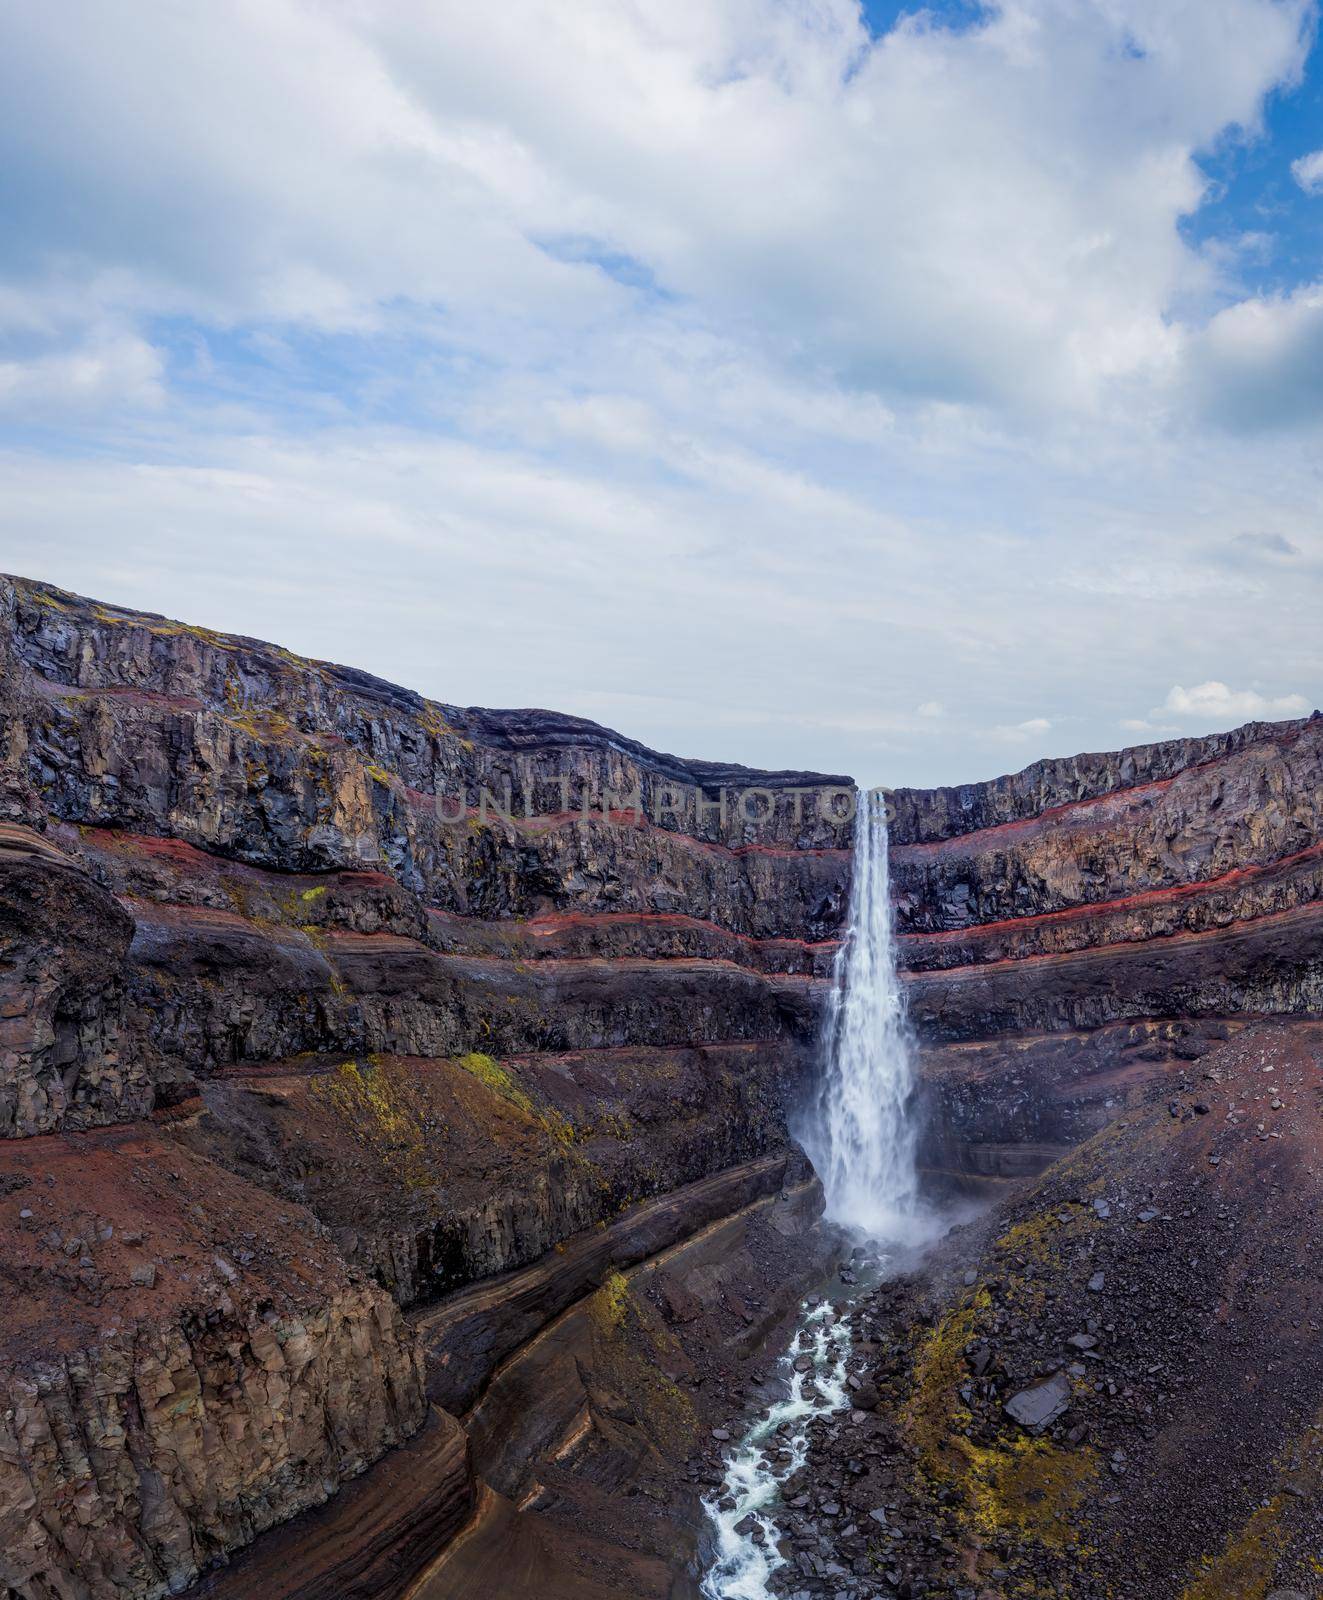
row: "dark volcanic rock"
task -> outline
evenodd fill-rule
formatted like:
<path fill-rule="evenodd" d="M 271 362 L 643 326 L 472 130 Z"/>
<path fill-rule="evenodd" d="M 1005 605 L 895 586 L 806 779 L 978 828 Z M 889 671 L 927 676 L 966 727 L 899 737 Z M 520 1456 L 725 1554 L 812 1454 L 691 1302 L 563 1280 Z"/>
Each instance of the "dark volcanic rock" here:
<path fill-rule="evenodd" d="M 1172 1119 L 1159 1084 L 1111 1124 L 1051 1167 L 1038 1184 L 940 1246 L 926 1279 L 885 1286 L 853 1313 L 869 1342 L 896 1351 L 878 1410 L 896 1420 L 900 1437 L 888 1499 L 914 1536 L 897 1552 L 914 1593 L 942 1592 L 963 1580 L 996 1594 L 1065 1593 L 1079 1600 L 1142 1594 L 1149 1600 L 1237 1600 L 1310 1584 L 1323 1515 L 1317 1419 L 1323 1415 L 1323 1296 L 1314 1263 L 1323 1208 L 1323 1146 L 1315 1106 L 1323 1054 L 1323 1022 L 1280 1019 L 1248 1026 L 1200 1059 L 1198 1083 L 1209 1114 Z M 821 1493 L 849 1480 L 863 1441 L 834 1423 L 815 1428 L 809 1467 Z M 979 1261 L 973 1285 L 963 1282 L 971 1254 Z M 869 1555 L 876 1564 L 892 1552 L 875 1542 Z M 1063 1351 L 1077 1359 L 1054 1371 Z"/>
<path fill-rule="evenodd" d="M 419 1327 L 402 1332 L 397 1308 L 523 1268 L 535 1275 L 486 1322 L 476 1312 L 455 1344 L 435 1335 L 434 1363 L 466 1405 L 521 1344 L 644 1257 L 765 1206 L 758 1260 L 747 1254 L 742 1221 L 730 1241 L 729 1317 L 749 1343 L 784 1320 L 815 1248 L 785 1240 L 789 1110 L 801 1097 L 849 879 L 849 830 L 814 800 L 847 779 L 684 762 L 572 717 L 444 707 L 358 672 L 13 580 L 0 580 L 0 1145 L 23 1327 L 6 1327 L 6 1402 L 0 1402 L 1 1589 L 30 1597 L 77 1591 L 84 1600 L 164 1592 L 327 1495 L 423 1424 Z M 469 1507 L 467 1467 L 446 1429 L 441 1485 L 386 1475 L 337 1508 L 299 1523 L 215 1583 L 216 1593 L 403 1593 Z M 680 1438 L 656 1433 L 610 1353 L 579 1345 L 567 1426 L 588 1406 L 604 1449 L 673 1459 Z M 77 1139 L 88 1173 L 87 1211 L 35 1181 L 53 1159 L 51 1139 Z M 122 1223 L 148 1173 L 186 1200 L 187 1224 Z M 668 1309 L 684 1338 L 724 1340 L 701 1296 L 674 1277 Z M 554 1383 L 521 1423 L 551 1427 Z M 436 1426 L 409 1450 L 434 1467 Z M 274 1248 L 290 1251 L 294 1283 L 271 1262 Z M 547 1473 L 558 1471 L 560 1439 L 546 1438 Z"/>
<path fill-rule="evenodd" d="M 122 1048 L 124 964 L 132 932 L 132 920 L 113 897 L 60 851 L 27 829 L 0 824 L 0 1136 L 44 1133 L 60 1126 L 87 1126 L 144 1114 L 153 1104 L 153 1084 L 140 1048 Z"/>
<path fill-rule="evenodd" d="M 1032 1432 L 1038 1433 L 1057 1420 L 1069 1408 L 1072 1391 L 1069 1378 L 1061 1373 L 1056 1373 L 1038 1383 L 1011 1395 L 1004 1403 L 1005 1411 L 1013 1420 Z"/>
<path fill-rule="evenodd" d="M 268 1527 L 298 1517 L 208 1584 L 216 1594 L 416 1596 L 418 1600 L 663 1600 L 696 1559 L 701 1489 L 719 1484 L 719 1447 L 742 1435 L 760 1361 L 826 1258 L 814 1184 L 796 1167 L 788 1127 L 810 1079 L 850 879 L 849 826 L 819 797 L 848 779 L 681 760 L 574 717 L 440 705 L 354 669 L 0 578 L 0 1185 L 11 1301 L 0 1408 L 0 1588 L 29 1600 L 156 1595 L 227 1559 Z M 1035 1193 L 937 1255 L 938 1284 L 887 1284 L 863 1302 L 850 1408 L 819 1427 L 788 1498 L 782 1594 L 853 1597 L 1056 1593 L 1199 1600 L 1313 1586 L 1320 1309 L 1308 1263 L 1317 1214 L 1316 1028 L 1250 1020 L 1323 1008 L 1323 718 L 1037 765 L 991 783 L 893 796 L 892 876 L 910 1014 L 920 1037 L 926 1166 L 970 1189 L 1048 1173 Z M 318 1511 L 321 1501 L 413 1434 L 413 1443 Z M 423 1402 L 423 1363 L 431 1395 L 463 1413 L 463 1431 Z"/>

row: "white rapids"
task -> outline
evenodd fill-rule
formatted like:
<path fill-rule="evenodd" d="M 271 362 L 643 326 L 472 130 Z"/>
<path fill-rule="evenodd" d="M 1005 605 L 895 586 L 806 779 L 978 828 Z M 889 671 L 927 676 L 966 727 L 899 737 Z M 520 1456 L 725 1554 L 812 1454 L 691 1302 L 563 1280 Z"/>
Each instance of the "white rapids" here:
<path fill-rule="evenodd" d="M 786 1563 L 776 1547 L 780 1534 L 775 1518 L 782 1484 L 805 1463 L 809 1421 L 841 1409 L 847 1404 L 846 1361 L 852 1344 L 849 1320 L 834 1317 L 831 1306 L 825 1303 L 807 1311 L 791 1345 L 779 1362 L 788 1386 L 787 1398 L 774 1403 L 733 1449 L 728 1457 L 722 1491 L 704 1505 L 715 1530 L 715 1557 L 700 1589 L 706 1600 L 768 1600 L 767 1580 Z M 735 1531 L 750 1515 L 764 1538 L 755 1541 L 752 1531 Z M 794 1370 L 797 1357 L 810 1356 L 813 1366 L 805 1373 Z"/>

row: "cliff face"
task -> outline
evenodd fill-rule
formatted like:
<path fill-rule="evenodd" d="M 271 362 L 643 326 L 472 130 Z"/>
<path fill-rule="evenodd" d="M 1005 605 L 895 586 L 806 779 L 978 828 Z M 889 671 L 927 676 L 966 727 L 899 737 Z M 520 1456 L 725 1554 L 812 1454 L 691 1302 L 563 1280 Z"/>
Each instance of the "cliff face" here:
<path fill-rule="evenodd" d="M 306 1208 L 281 1204 L 143 1123 L 97 1135 L 49 1135 L 10 1143 L 0 1175 L 0 1274 L 7 1294 L 0 1366 L 0 1582 L 6 1594 L 29 1596 L 159 1595 L 173 1591 L 212 1561 L 326 1496 L 420 1426 L 427 1412 L 414 1340 L 388 1295 L 350 1271 Z"/>
<path fill-rule="evenodd" d="M 572 717 L 443 706 L 349 669 L 0 578 L 0 1273 L 22 1317 L 6 1331 L 0 1374 L 0 1592 L 30 1600 L 164 1594 L 292 1516 L 217 1593 L 401 1595 L 476 1503 L 483 1532 L 435 1583 L 481 1587 L 531 1493 L 515 1438 L 535 1439 L 538 1478 L 576 1505 L 605 1469 L 617 1488 L 659 1451 L 653 1422 L 604 1370 L 598 1299 L 611 1272 L 658 1285 L 634 1332 L 673 1320 L 701 1368 L 706 1309 L 730 1349 L 794 1301 L 786 1281 L 814 1247 L 777 1229 L 783 1188 L 807 1228 L 815 1190 L 794 1169 L 786 1118 L 806 1085 L 849 885 L 848 779 L 684 762 Z M 1323 1008 L 1323 718 L 1038 765 L 989 784 L 894 794 L 891 855 L 900 945 L 928 1101 L 927 1165 L 968 1183 L 1032 1174 L 1258 1014 Z M 738 1271 L 717 1269 L 701 1242 L 744 1213 L 761 1217 Z M 388 1465 L 351 1481 L 406 1439 L 416 1475 Z M 653 1270 L 676 1252 L 692 1264 L 692 1290 Z M 620 1581 L 636 1595 L 667 1576 L 664 1559 Z M 552 1539 L 583 1551 L 572 1517 Z"/>
<path fill-rule="evenodd" d="M 1166 1062 L 1197 1058 L 1246 1015 L 1299 1014 L 1323 1010 L 1323 717 L 1248 726 L 1233 733 L 1042 764 L 994 783 L 895 796 L 893 882 L 912 1017 L 926 1050 L 928 1084 L 935 1098 L 928 1152 L 935 1163 L 981 1175 L 1028 1171 L 1099 1125 Z"/>
<path fill-rule="evenodd" d="M 897 794 L 892 876 L 906 964 L 914 974 L 943 974 L 942 984 L 916 982 L 916 1013 L 922 1025 L 941 996 L 943 1028 L 949 1030 L 975 968 L 1000 973 L 1007 962 L 1059 956 L 1068 974 L 1072 956 L 1100 950 L 1117 959 L 1155 941 L 1179 941 L 1192 975 L 1200 972 L 1199 938 L 1261 923 L 1264 936 L 1275 919 L 1290 918 L 1299 935 L 1318 918 L 1323 873 L 1323 717 L 1304 722 L 1252 725 L 1215 739 L 1180 741 L 1107 757 L 1079 758 L 1078 768 L 1049 762 L 978 789 Z M 1120 991 L 1112 1019 L 1125 1013 L 1129 978 L 1118 963 L 1112 979 Z M 984 824 L 974 820 L 1010 809 L 1008 797 L 1017 799 L 1015 819 Z M 1057 988 L 1084 987 L 1067 976 Z M 1057 1015 L 1068 1024 L 1068 997 Z"/>
<path fill-rule="evenodd" d="M 549 1257 L 556 1296 L 578 1281 L 553 1252 L 658 1196 L 689 1196 L 664 1215 L 674 1240 L 749 1197 L 747 1173 L 784 1173 L 787 1110 L 801 1095 L 849 876 L 849 825 L 830 810 L 848 779 L 681 762 L 575 718 L 441 706 L 359 673 L 13 580 L 0 580 L 0 1192 L 12 1213 L 6 1274 L 31 1286 L 47 1254 L 77 1263 L 66 1293 L 84 1300 L 85 1340 L 59 1360 L 69 1304 L 43 1291 L 29 1338 L 5 1342 L 11 1397 L 0 1516 L 16 1529 L 2 1579 L 17 1596 L 157 1594 L 326 1495 L 424 1424 L 419 1341 L 397 1310 Z M 432 1427 L 454 1492 L 386 1521 L 423 1552 L 452 1524 L 470 1489 L 444 1420 Z M 161 1170 L 189 1196 L 176 1238 L 159 1218 L 120 1261 L 115 1211 Z M 75 1193 L 29 1195 L 35 1163 L 68 1151 L 97 1164 L 99 1208 L 80 1211 Z M 73 1457 L 42 1442 L 69 1432 L 84 1442 Z M 356 1550 L 349 1565 L 377 1573 L 380 1551 Z M 245 1210 L 240 1250 L 222 1213 Z M 293 1282 L 265 1242 L 292 1252 Z M 485 1382 L 485 1356 L 455 1351 Z"/>

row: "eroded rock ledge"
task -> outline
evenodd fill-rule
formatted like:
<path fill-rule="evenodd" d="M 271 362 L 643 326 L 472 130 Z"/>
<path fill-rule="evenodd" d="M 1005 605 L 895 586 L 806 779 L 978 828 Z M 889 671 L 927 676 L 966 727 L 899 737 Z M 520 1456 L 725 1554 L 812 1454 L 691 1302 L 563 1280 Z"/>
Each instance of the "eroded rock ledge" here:
<path fill-rule="evenodd" d="M 804 798 L 848 779 L 678 760 L 577 718 L 444 706 L 346 667 L 0 578 L 0 1272 L 11 1306 L 0 1366 L 0 1592 L 26 1600 L 159 1596 L 201 1575 L 216 1595 L 497 1597 L 536 1592 L 585 1600 L 667 1594 L 696 1528 L 691 1439 L 785 1315 L 814 1250 L 812 1183 L 793 1176 L 788 1119 L 805 1092 L 849 887 L 849 831 Z M 894 796 L 893 880 L 905 978 L 923 1055 L 928 1168 L 967 1188 L 1023 1180 L 1141 1105 L 1257 1015 L 1295 1015 L 1323 1005 L 1323 718 L 1044 764 L 990 783 Z M 711 803 L 721 787 L 771 795 L 770 821 Z"/>
<path fill-rule="evenodd" d="M 299 1594 L 387 1592 L 453 1534 L 474 1490 L 454 1426 L 423 1399 L 423 1347 L 398 1310 L 546 1260 L 558 1311 L 599 1291 L 598 1278 L 746 1207 L 785 1173 L 788 1111 L 801 1095 L 849 872 L 848 835 L 797 792 L 848 780 L 682 762 L 580 721 L 539 712 L 489 713 L 437 705 L 356 672 L 13 580 L 0 580 L 0 1206 L 7 1231 L 0 1272 L 30 1308 L 29 1323 L 5 1332 L 0 1591 L 30 1600 L 162 1594 L 215 1567 L 266 1530 L 306 1511 L 319 1531 L 258 1542 L 248 1580 Z M 387 1494 L 393 1451 L 412 1437 L 408 1457 L 443 1479 L 401 1505 Z M 771 794 L 773 820 L 756 825 L 711 800 L 723 785 Z M 360 1478 L 352 1522 L 336 1491 L 385 1453 L 384 1478 Z M 477 803 L 507 789 L 532 799 L 532 819 Z M 579 1234 L 593 1271 L 567 1280 Z"/>

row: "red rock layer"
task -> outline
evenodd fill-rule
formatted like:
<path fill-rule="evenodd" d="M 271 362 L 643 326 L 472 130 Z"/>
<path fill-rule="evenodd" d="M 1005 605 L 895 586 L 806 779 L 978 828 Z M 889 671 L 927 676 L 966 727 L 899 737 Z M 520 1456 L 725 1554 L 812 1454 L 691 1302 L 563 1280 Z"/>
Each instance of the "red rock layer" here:
<path fill-rule="evenodd" d="M 162 1594 L 328 1494 L 423 1425 L 418 1346 L 395 1309 L 556 1255 L 569 1238 L 609 1238 L 616 1219 L 649 1201 L 676 1240 L 748 1200 L 743 1171 L 785 1171 L 788 1109 L 801 1093 L 848 876 L 848 829 L 817 813 L 802 791 L 845 780 L 680 762 L 574 718 L 440 706 L 356 672 L 7 579 L 0 581 L 0 1192 L 63 1140 L 98 1163 L 87 1218 L 61 1223 L 80 1268 L 57 1295 L 16 1255 L 33 1321 L 5 1338 L 9 1402 L 0 1401 L 0 1523 L 8 1538 L 0 1585 L 27 1600 Z M 418 1484 L 398 1502 L 370 1479 L 345 1507 L 311 1515 L 215 1584 L 218 1593 L 394 1593 L 449 1535 L 469 1505 L 467 1466 L 446 1444 L 442 1486 Z M 122 1285 L 116 1240 L 143 1167 L 180 1175 L 185 1215 L 165 1209 Z M 756 789 L 759 825 L 695 791 Z M 147 1352 L 168 1352 L 169 1385 L 140 1372 Z M 427 1439 L 455 1435 L 443 1418 L 409 1450 L 435 1467 Z M 297 1383 L 279 1368 L 273 1341 L 299 1350 Z M 85 1322 L 66 1361 L 61 1338 Z"/>

